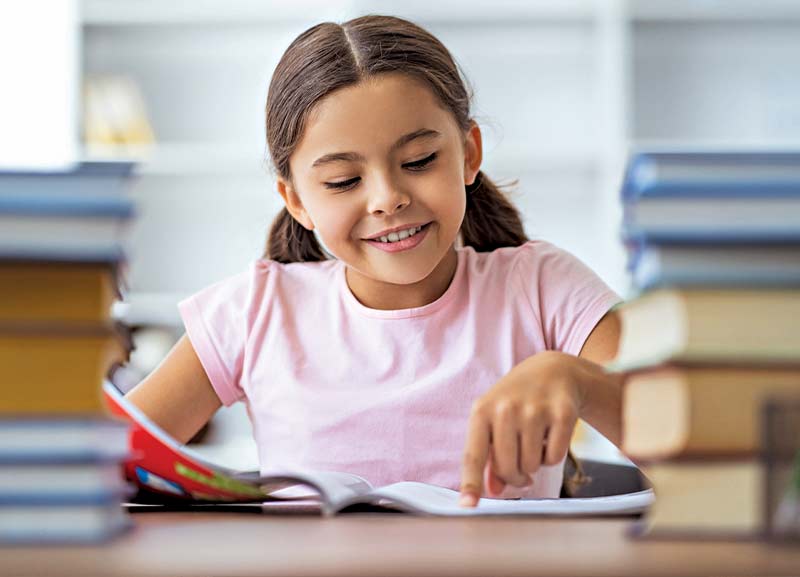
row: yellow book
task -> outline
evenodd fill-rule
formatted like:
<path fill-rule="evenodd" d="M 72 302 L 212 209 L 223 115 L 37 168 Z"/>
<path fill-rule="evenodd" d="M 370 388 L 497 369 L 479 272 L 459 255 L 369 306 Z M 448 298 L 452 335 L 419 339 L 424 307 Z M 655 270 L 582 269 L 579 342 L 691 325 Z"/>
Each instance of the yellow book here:
<path fill-rule="evenodd" d="M 719 365 L 681 366 L 666 365 L 632 373 L 626 379 L 623 401 L 623 451 L 633 460 L 652 460 L 696 455 L 737 456 L 752 455 L 758 452 L 760 444 L 762 404 L 766 398 L 776 395 L 800 395 L 800 366 L 742 366 L 736 367 Z"/>
<path fill-rule="evenodd" d="M 101 389 L 103 380 L 113 365 L 126 361 L 131 347 L 128 334 L 120 327 L 97 324 L 80 327 L 60 325 L 7 325 L 0 325 L 0 415 L 53 414 L 82 414 L 105 413 L 106 408 Z"/>
<path fill-rule="evenodd" d="M 784 289 L 743 289 L 728 290 L 704 289 L 660 289 L 628 302 L 618 308 L 622 326 L 618 354 L 609 367 L 613 370 L 627 370 L 669 362 L 712 362 L 738 364 L 746 362 L 761 363 L 800 363 L 800 333 L 797 329 L 797 320 L 800 316 L 800 290 Z"/>
<path fill-rule="evenodd" d="M 111 307 L 114 301 L 120 298 L 119 287 L 119 265 L 114 263 L 79 263 L 0 261 L 0 322 L 26 322 L 30 321 L 53 322 L 57 321 L 72 322 L 108 322 L 111 317 Z"/>
<path fill-rule="evenodd" d="M 653 484 L 656 498 L 639 528 L 640 533 L 662 537 L 751 537 L 764 532 L 766 518 L 764 484 L 766 474 L 764 464 L 756 459 L 746 460 L 668 461 L 643 466 L 642 470 Z"/>

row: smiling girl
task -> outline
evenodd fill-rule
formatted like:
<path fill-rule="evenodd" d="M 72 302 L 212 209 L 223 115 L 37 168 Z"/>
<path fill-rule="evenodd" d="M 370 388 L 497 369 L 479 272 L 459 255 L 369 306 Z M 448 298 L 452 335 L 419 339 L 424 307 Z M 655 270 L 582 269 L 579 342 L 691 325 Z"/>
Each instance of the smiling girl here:
<path fill-rule="evenodd" d="M 413 479 L 461 490 L 463 506 L 474 506 L 479 496 L 538 498 L 559 496 L 572 431 L 579 416 L 619 445 L 621 380 L 598 365 L 614 356 L 619 336 L 618 318 L 610 309 L 620 299 L 581 261 L 547 242 L 527 240 L 519 213 L 481 170 L 482 133 L 470 115 L 470 97 L 451 54 L 433 35 L 405 19 L 368 15 L 341 24 L 323 23 L 306 30 L 290 44 L 273 74 L 266 105 L 266 135 L 284 207 L 270 230 L 266 255 L 238 275 L 209 287 L 178 304 L 187 331 L 159 367 L 128 394 L 129 398 L 176 439 L 185 442 L 223 405 L 246 402 L 264 474 L 289 469 L 339 470 L 358 474 L 377 485 Z"/>

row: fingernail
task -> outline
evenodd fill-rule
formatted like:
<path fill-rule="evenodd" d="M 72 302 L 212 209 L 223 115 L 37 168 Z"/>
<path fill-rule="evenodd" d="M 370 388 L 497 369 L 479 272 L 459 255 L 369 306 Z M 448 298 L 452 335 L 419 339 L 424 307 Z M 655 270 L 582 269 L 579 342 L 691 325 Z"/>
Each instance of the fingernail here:
<path fill-rule="evenodd" d="M 466 494 L 461 496 L 459 503 L 460 507 L 473 507 L 477 505 L 477 499 L 474 495 Z"/>

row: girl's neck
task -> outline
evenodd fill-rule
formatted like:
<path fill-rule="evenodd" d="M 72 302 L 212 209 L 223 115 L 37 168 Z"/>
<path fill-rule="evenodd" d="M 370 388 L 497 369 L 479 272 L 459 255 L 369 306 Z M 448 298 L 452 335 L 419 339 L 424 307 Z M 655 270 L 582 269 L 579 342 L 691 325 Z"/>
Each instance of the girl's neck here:
<path fill-rule="evenodd" d="M 350 267 L 346 267 L 345 276 L 350 291 L 359 302 L 369 308 L 380 310 L 396 310 L 421 307 L 436 301 L 445 293 L 453 279 L 457 268 L 458 260 L 458 255 L 454 245 L 442 259 L 430 275 L 419 282 L 407 285 L 400 285 L 378 281 L 353 272 Z"/>

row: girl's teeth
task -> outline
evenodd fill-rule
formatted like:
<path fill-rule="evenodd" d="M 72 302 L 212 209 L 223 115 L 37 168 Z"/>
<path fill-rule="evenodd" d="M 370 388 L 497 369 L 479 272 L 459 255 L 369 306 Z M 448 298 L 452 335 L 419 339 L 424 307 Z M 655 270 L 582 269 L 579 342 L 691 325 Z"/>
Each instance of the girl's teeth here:
<path fill-rule="evenodd" d="M 396 242 L 412 236 L 421 230 L 422 227 L 416 227 L 416 228 L 405 230 L 398 233 L 394 232 L 389 234 L 390 235 L 380 237 L 380 241 L 385 243 L 388 242 Z"/>

